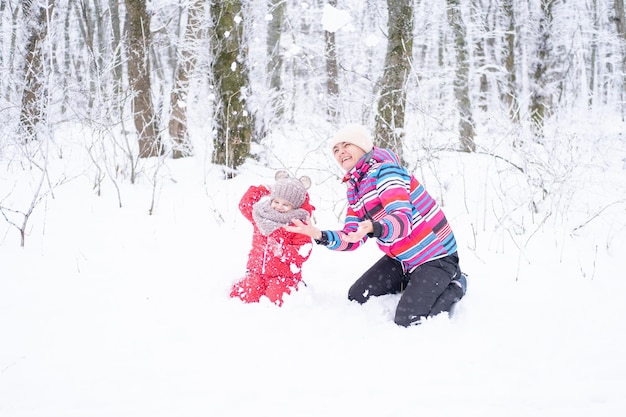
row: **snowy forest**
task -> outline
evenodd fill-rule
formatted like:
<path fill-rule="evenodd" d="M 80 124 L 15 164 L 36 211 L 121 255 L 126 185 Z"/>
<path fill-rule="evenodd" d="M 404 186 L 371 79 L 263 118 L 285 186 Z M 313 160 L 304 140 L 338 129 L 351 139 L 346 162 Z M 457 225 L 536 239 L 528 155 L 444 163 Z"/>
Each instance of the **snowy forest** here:
<path fill-rule="evenodd" d="M 0 0 L 0 417 L 12 417 L 331 416 L 529 417 L 626 416 L 626 311 L 623 249 L 626 245 L 626 23 L 624 0 L 149 0 Z M 453 310 L 406 329 L 392 322 L 399 294 L 374 297 L 362 305 L 347 300 L 349 286 L 382 255 L 372 240 L 353 252 L 331 251 L 316 244 L 302 269 L 303 281 L 280 308 L 264 299 L 247 305 L 229 297 L 230 286 L 244 275 L 252 228 L 236 207 L 250 185 L 270 184 L 277 169 L 311 178 L 312 221 L 322 230 L 341 230 L 347 204 L 341 170 L 331 153 L 329 143 L 336 130 L 352 122 L 367 126 L 377 146 L 392 148 L 443 209 L 458 242 L 461 269 L 468 275 L 468 292 Z"/>
<path fill-rule="evenodd" d="M 319 184 L 337 175 L 323 145 L 334 130 L 346 123 L 361 123 L 371 128 L 377 145 L 394 149 L 409 169 L 434 182 L 443 201 L 451 173 L 441 172 L 437 164 L 455 153 L 483 155 L 498 164 L 497 175 L 511 184 L 500 186 L 491 205 L 502 230 L 511 236 L 540 227 L 550 217 L 571 233 L 610 209 L 621 210 L 625 206 L 622 196 L 603 195 L 575 221 L 569 208 L 579 189 L 572 179 L 603 167 L 593 156 L 616 158 L 616 167 L 626 164 L 621 152 L 626 104 L 626 36 L 623 0 L 449 0 L 445 2 L 386 0 L 309 2 L 293 1 L 142 1 L 70 0 L 4 1 L 0 5 L 0 163 L 5 173 L 0 178 L 0 210 L 4 236 L 17 236 L 24 247 L 33 213 L 55 195 L 55 190 L 78 177 L 89 181 L 83 192 L 101 195 L 105 187 L 115 194 L 121 208 L 126 184 L 141 182 L 153 188 L 147 213 L 156 211 L 158 194 L 174 161 L 191 158 L 204 165 L 202 181 L 235 179 L 247 160 L 272 168 L 316 170 Z M 297 151 L 281 155 L 279 137 L 287 137 Z M 506 187 L 515 187 L 518 198 L 507 195 Z M 320 164 L 310 158 L 324 155 Z"/>
<path fill-rule="evenodd" d="M 140 157 L 185 157 L 208 147 L 212 161 L 234 170 L 251 154 L 251 146 L 288 123 L 311 124 L 359 121 L 375 128 L 377 141 L 411 157 L 409 150 L 443 138 L 465 151 L 488 150 L 493 148 L 479 139 L 484 129 L 498 129 L 507 145 L 521 146 L 522 136 L 540 144 L 552 140 L 546 130 L 574 109 L 586 109 L 591 117 L 598 114 L 624 115 L 625 32 L 623 0 L 566 1 L 562 0 L 500 1 L 478 0 L 435 2 L 401 0 L 328 2 L 252 1 L 207 2 L 203 1 L 6 1 L 1 2 L 1 83 L 3 148 L 32 142 L 59 144 L 55 134 L 63 124 L 77 126 L 94 136 L 88 148 L 96 165 L 120 165 L 133 181 Z"/>
<path fill-rule="evenodd" d="M 541 193 L 550 193 L 547 176 L 559 175 L 550 161 L 559 147 L 574 148 L 590 139 L 568 129 L 571 115 L 583 114 L 592 122 L 600 116 L 622 123 L 626 110 L 626 30 L 623 0 L 449 0 L 440 2 L 399 0 L 375 1 L 208 1 L 6 0 L 1 3 L 0 58 L 0 157 L 9 170 L 29 170 L 35 183 L 33 204 L 14 203 L 10 190 L 20 186 L 4 177 L 0 208 L 4 218 L 23 232 L 24 220 L 32 206 L 68 178 L 50 176 L 48 169 L 51 160 L 68 157 L 68 144 L 78 138 L 93 165 L 87 169 L 96 190 L 105 182 L 135 182 L 138 176 L 152 178 L 166 160 L 195 156 L 222 167 L 226 179 L 237 175 L 237 169 L 248 158 L 262 159 L 270 151 L 263 139 L 294 125 L 313 141 L 322 142 L 334 128 L 350 121 L 372 127 L 378 145 L 393 148 L 408 165 L 417 166 L 445 151 L 479 152 L 500 158 L 529 178 Z M 596 141 L 604 134 L 602 125 L 592 127 Z"/>

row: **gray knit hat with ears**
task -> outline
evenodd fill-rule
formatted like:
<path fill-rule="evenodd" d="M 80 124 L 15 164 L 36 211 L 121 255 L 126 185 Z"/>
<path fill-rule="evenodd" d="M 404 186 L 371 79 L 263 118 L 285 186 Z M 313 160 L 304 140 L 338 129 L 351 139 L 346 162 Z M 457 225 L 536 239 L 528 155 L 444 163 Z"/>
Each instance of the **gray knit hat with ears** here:
<path fill-rule="evenodd" d="M 305 201 L 307 192 L 306 190 L 310 187 L 311 181 L 309 177 L 305 176 L 299 178 L 290 177 L 287 172 L 281 170 L 276 173 L 275 178 L 276 182 L 271 188 L 270 196 L 273 198 L 280 198 L 285 200 L 292 204 L 294 208 L 300 208 Z"/>

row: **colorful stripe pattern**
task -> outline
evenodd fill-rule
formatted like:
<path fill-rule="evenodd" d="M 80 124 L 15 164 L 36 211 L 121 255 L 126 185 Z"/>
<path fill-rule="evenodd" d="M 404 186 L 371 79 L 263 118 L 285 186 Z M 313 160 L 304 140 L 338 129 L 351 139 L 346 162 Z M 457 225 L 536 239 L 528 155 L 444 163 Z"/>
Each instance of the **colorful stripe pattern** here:
<path fill-rule="evenodd" d="M 341 231 L 325 231 L 329 242 L 327 247 L 333 250 L 347 251 L 356 249 L 366 241 L 367 237 L 356 243 L 348 243 L 342 238 L 346 234 L 357 229 L 360 221 L 368 219 L 381 224 L 382 232 L 376 242 L 384 253 L 401 261 L 406 271 L 411 271 L 418 266 L 428 261 L 444 257 L 455 252 L 457 248 L 455 237 L 443 212 L 437 203 L 415 177 L 400 166 L 398 157 L 390 150 L 375 147 L 372 151 L 362 157 L 354 168 L 345 175 L 344 180 L 348 184 L 347 197 L 349 205 L 345 218 L 344 227 Z"/>

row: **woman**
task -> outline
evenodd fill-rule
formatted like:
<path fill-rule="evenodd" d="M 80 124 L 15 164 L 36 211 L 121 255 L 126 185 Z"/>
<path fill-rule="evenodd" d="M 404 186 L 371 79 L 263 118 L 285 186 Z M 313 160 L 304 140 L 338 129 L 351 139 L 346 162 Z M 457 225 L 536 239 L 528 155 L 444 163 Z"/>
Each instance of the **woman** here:
<path fill-rule="evenodd" d="M 338 131 L 331 140 L 332 152 L 337 162 L 346 172 L 343 180 L 347 185 L 348 208 L 343 229 L 337 231 L 321 230 L 311 224 L 310 218 L 303 222 L 295 218 L 292 226 L 285 226 L 286 230 L 310 236 L 319 244 L 333 250 L 347 251 L 357 249 L 369 238 L 376 238 L 379 248 L 386 254 L 358 279 L 351 287 L 348 294 L 349 299 L 363 304 L 372 296 L 397 293 L 402 293 L 395 314 L 395 323 L 402 326 L 418 324 L 425 318 L 451 309 L 454 303 L 462 298 L 466 289 L 466 276 L 461 273 L 455 237 L 440 207 L 413 175 L 400 166 L 398 157 L 390 150 L 374 147 L 366 127 L 358 125 L 349 125 Z"/>

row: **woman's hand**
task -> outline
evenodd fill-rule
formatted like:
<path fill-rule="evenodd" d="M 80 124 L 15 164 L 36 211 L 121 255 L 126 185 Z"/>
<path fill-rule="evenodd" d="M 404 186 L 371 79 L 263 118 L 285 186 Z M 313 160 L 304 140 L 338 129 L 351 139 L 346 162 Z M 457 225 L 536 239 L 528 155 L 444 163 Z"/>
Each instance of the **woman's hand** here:
<path fill-rule="evenodd" d="M 366 235 L 373 232 L 373 226 L 371 220 L 366 220 L 361 222 L 360 222 L 356 231 L 348 233 L 345 237 L 344 240 L 350 243 L 354 243 L 358 242 Z"/>
<path fill-rule="evenodd" d="M 302 220 L 294 219 L 292 221 L 293 225 L 283 226 L 284 229 L 291 232 L 303 234 L 317 240 L 320 240 L 322 236 L 321 230 L 311 224 L 311 219 L 308 215 L 305 222 L 300 221 Z"/>

